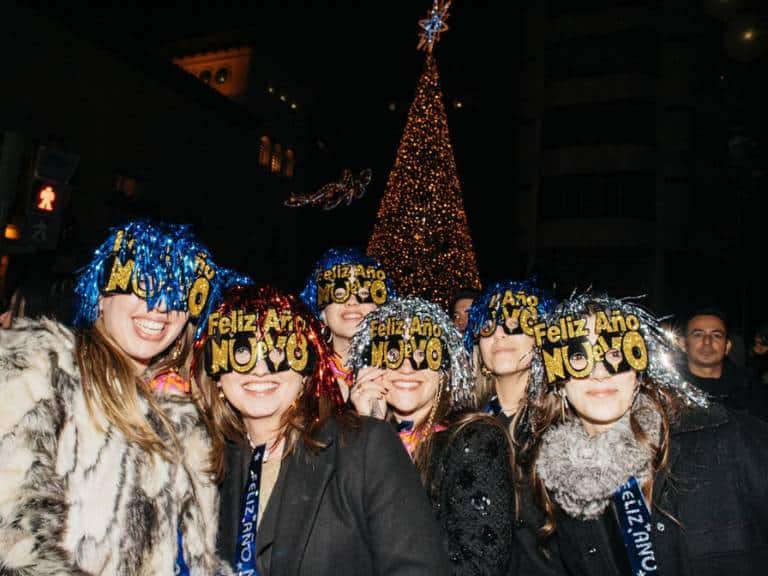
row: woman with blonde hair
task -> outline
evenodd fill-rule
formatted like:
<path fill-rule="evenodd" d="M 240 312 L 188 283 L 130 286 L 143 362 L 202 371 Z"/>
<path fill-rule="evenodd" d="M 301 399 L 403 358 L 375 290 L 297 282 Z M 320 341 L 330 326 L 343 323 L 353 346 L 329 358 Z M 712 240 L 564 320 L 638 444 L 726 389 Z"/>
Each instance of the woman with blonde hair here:
<path fill-rule="evenodd" d="M 183 392 L 188 389 L 188 368 L 194 331 L 205 323 L 209 296 L 218 290 L 217 270 L 206 250 L 184 226 L 135 221 L 115 230 L 97 250 L 90 264 L 81 272 L 77 288 L 76 334 L 51 320 L 21 321 L 10 330 L 0 332 L 0 503 L 0 572 L 15 574 L 101 574 L 105 575 L 212 574 L 223 568 L 215 555 L 216 488 L 207 471 L 209 438 L 195 405 Z"/>
<path fill-rule="evenodd" d="M 768 490 L 766 486 L 768 429 L 764 423 L 709 402 L 703 393 L 687 382 L 676 369 L 675 346 L 652 313 L 631 301 L 581 293 L 563 302 L 541 323 L 534 327 L 537 349 L 532 366 L 531 421 L 535 442 L 532 461 L 535 488 L 547 519 L 541 530 L 542 537 L 555 537 L 570 575 L 666 574 L 679 575 L 762 574 L 768 554 Z"/>

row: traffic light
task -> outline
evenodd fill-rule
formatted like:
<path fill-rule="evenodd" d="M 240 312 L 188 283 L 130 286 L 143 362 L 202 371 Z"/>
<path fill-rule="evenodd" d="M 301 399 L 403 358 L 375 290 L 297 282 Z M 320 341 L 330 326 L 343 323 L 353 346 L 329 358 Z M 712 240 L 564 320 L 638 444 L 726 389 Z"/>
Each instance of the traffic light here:
<path fill-rule="evenodd" d="M 39 147 L 36 154 L 27 205 L 26 227 L 24 238 L 30 244 L 44 250 L 56 249 L 60 234 L 62 214 L 66 204 L 69 188 L 68 183 L 79 161 L 79 156 L 64 153 L 44 147 Z"/>
<path fill-rule="evenodd" d="M 35 180 L 32 187 L 33 191 L 32 210 L 45 214 L 53 214 L 59 211 L 62 199 L 62 192 L 59 188 L 59 184 L 41 180 Z"/>

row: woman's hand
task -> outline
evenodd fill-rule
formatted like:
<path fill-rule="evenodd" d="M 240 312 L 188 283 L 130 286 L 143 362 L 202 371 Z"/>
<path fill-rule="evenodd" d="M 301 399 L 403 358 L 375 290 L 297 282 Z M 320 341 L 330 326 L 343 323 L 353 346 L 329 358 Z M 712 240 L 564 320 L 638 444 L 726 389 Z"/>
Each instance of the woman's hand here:
<path fill-rule="evenodd" d="M 350 398 L 355 408 L 359 414 L 376 418 L 383 419 L 386 414 L 386 403 L 385 396 L 388 391 L 383 381 L 383 377 L 385 373 L 383 369 L 371 367 L 365 367 L 358 372 L 357 377 L 351 391 Z"/>

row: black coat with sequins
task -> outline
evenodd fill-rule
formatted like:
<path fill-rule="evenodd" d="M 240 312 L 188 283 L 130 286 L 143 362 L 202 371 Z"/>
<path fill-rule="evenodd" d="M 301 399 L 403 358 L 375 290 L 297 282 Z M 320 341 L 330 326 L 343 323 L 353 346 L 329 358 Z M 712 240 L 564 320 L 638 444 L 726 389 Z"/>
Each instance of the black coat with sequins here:
<path fill-rule="evenodd" d="M 454 575 L 505 575 L 509 573 L 512 557 L 513 535 L 514 485 L 510 461 L 510 446 L 503 430 L 489 419 L 481 419 L 467 424 L 457 430 L 452 427 L 435 435 L 428 470 L 427 486 L 435 512 L 447 535 L 447 545 Z"/>

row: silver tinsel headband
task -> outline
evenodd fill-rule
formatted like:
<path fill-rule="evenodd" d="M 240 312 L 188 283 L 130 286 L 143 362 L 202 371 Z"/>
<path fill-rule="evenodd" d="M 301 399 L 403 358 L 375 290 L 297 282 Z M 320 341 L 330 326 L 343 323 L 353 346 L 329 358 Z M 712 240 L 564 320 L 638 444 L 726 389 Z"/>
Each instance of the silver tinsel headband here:
<path fill-rule="evenodd" d="M 438 306 L 421 298 L 410 297 L 406 298 L 392 298 L 385 304 L 367 315 L 361 324 L 351 342 L 349 364 L 356 374 L 361 369 L 366 366 L 372 342 L 371 324 L 375 322 L 384 324 L 389 320 L 401 320 L 406 321 L 415 317 L 431 319 L 432 324 L 439 326 L 441 331 L 440 338 L 443 348 L 450 358 L 449 366 L 450 376 L 446 384 L 446 391 L 450 393 L 454 407 L 471 406 L 474 400 L 474 382 L 470 367 L 470 358 L 463 344 L 462 336 L 444 311 Z"/>
<path fill-rule="evenodd" d="M 651 312 L 635 302 L 636 298 L 615 299 L 605 295 L 595 295 L 587 293 L 575 294 L 563 301 L 550 313 L 545 316 L 544 321 L 547 326 L 558 326 L 562 319 L 584 318 L 602 310 L 609 316 L 616 311 L 625 317 L 634 316 L 640 321 L 638 330 L 644 341 L 648 356 L 648 364 L 644 372 L 651 385 L 668 391 L 680 398 L 685 404 L 705 407 L 709 404 L 706 394 L 685 379 L 676 364 L 675 359 L 679 352 L 674 341 L 674 336 L 661 327 L 660 320 Z M 551 391 L 547 381 L 542 348 L 537 344 L 534 349 L 528 393 L 530 398 L 534 399 Z"/>

